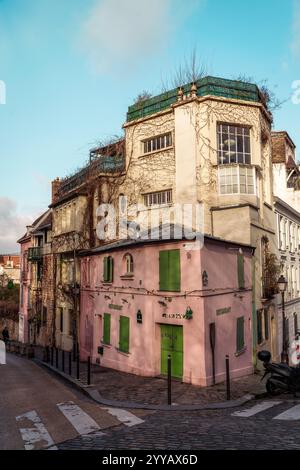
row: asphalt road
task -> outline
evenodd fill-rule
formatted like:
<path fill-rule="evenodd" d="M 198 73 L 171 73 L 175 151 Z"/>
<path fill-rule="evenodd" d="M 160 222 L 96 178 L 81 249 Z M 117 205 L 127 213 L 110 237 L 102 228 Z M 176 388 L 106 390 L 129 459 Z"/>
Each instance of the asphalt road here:
<path fill-rule="evenodd" d="M 68 386 L 31 361 L 14 355 L 8 355 L 6 365 L 0 365 L 0 449 L 26 449 L 30 450 L 46 448 L 59 449 L 127 450 L 140 449 L 194 450 L 239 449 L 243 450 L 262 449 L 270 450 L 279 449 L 300 449 L 300 400 L 277 398 L 252 401 L 238 408 L 218 410 L 190 412 L 157 412 L 153 413 L 102 407 L 81 393 Z"/>
<path fill-rule="evenodd" d="M 74 438 L 79 435 L 84 435 L 94 431 L 102 435 L 102 430 L 122 424 L 122 420 L 129 426 L 141 422 L 139 418 L 127 412 L 108 410 L 104 409 L 80 392 L 66 385 L 44 370 L 33 362 L 24 358 L 7 354 L 7 364 L 0 366 L 0 449 L 38 449 L 50 447 L 56 447 L 57 443 Z"/>

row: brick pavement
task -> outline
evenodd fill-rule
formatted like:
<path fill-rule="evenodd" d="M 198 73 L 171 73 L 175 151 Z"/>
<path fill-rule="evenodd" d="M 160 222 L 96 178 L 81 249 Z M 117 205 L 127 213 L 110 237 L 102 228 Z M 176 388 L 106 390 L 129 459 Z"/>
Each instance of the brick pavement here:
<path fill-rule="evenodd" d="M 158 405 L 167 405 L 167 379 L 159 377 L 143 377 L 118 371 L 93 364 L 91 367 L 91 382 L 104 399 L 141 404 Z M 172 402 L 181 405 L 204 405 L 213 403 L 224 402 L 226 399 L 226 384 L 224 383 L 209 387 L 201 387 L 183 383 L 177 380 L 172 380 Z M 261 375 L 253 374 L 246 377 L 231 380 L 231 399 L 235 400 L 249 393 L 257 394 L 261 394 L 265 392 L 265 384 L 260 382 Z M 80 366 L 80 382 L 87 385 L 87 364 L 81 361 Z M 45 354 L 43 348 L 35 347 L 35 358 L 41 361 L 45 360 Z M 68 374 L 69 366 L 69 354 L 65 352 L 64 369 L 65 373 Z M 62 372 L 62 352 L 58 350 L 58 369 Z M 77 372 L 76 362 L 72 361 L 71 367 L 72 373 L 72 377 L 76 378 Z M 53 365 L 56 366 L 56 353 L 54 350 L 53 359 Z"/>

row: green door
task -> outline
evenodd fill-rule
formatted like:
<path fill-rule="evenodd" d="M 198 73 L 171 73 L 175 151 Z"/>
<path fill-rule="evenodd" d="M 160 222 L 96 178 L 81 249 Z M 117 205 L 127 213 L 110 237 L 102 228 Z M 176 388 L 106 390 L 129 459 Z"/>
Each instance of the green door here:
<path fill-rule="evenodd" d="M 171 372 L 173 377 L 181 379 L 183 374 L 183 326 L 178 326 L 162 324 L 161 327 L 161 375 L 167 375 L 167 365 L 168 355 L 171 354 Z"/>

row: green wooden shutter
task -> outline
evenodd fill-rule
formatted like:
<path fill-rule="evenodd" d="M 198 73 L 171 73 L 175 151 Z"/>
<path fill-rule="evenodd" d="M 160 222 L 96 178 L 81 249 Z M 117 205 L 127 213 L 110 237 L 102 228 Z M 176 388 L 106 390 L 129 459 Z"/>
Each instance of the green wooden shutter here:
<path fill-rule="evenodd" d="M 236 348 L 237 352 L 242 351 L 244 347 L 244 317 L 241 317 L 237 318 L 237 335 L 236 339 L 237 341 Z"/>
<path fill-rule="evenodd" d="M 257 310 L 257 340 L 258 344 L 261 344 L 262 342 L 262 314 L 261 310 Z"/>
<path fill-rule="evenodd" d="M 266 309 L 264 309 L 264 334 L 264 339 L 267 340 L 269 339 L 269 323 L 268 310 Z"/>
<path fill-rule="evenodd" d="M 180 250 L 175 249 L 177 250 L 170 250 L 169 253 L 169 262 L 168 266 L 169 276 L 168 275 L 169 281 L 168 291 L 180 291 Z"/>
<path fill-rule="evenodd" d="M 113 282 L 114 261 L 112 257 L 109 257 L 108 260 L 109 260 L 108 271 L 108 278 L 109 282 Z"/>
<path fill-rule="evenodd" d="M 239 253 L 237 259 L 238 281 L 238 285 L 239 289 L 244 289 L 245 285 L 244 274 L 244 256 L 240 254 Z"/>
<path fill-rule="evenodd" d="M 104 257 L 103 262 L 103 278 L 104 282 L 108 282 L 108 257 Z"/>
<path fill-rule="evenodd" d="M 160 290 L 165 291 L 180 291 L 180 282 L 181 278 L 180 263 L 180 250 L 165 250 L 159 252 L 159 286 Z"/>
<path fill-rule="evenodd" d="M 110 344 L 110 334 L 111 318 L 111 314 L 105 313 L 104 314 L 103 333 L 103 342 L 106 344 Z"/>
<path fill-rule="evenodd" d="M 130 321 L 129 317 L 121 316 L 120 317 L 120 321 L 119 340 L 119 349 L 124 352 L 129 352 L 129 321 Z"/>
<path fill-rule="evenodd" d="M 163 291 L 167 291 L 169 286 L 168 269 L 169 256 L 169 252 L 167 251 L 160 251 L 159 254 L 159 289 Z"/>

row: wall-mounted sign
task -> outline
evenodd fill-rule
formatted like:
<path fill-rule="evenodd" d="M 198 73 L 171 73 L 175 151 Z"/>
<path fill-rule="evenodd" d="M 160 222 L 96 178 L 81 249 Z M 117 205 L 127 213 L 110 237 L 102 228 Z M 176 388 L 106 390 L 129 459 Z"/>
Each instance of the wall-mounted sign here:
<path fill-rule="evenodd" d="M 208 286 L 208 275 L 206 271 L 204 270 L 202 274 L 202 284 L 204 287 Z"/>
<path fill-rule="evenodd" d="M 216 310 L 216 315 L 221 315 L 226 314 L 231 312 L 231 307 L 226 307 L 228 308 L 224 308 Z"/>
<path fill-rule="evenodd" d="M 142 314 L 140 310 L 139 309 L 136 315 L 137 321 L 137 323 L 142 323 Z"/>
<path fill-rule="evenodd" d="M 122 310 L 123 306 L 122 305 L 110 304 L 107 306 L 111 309 L 118 310 Z"/>
<path fill-rule="evenodd" d="M 162 316 L 164 318 L 171 318 L 179 320 L 183 320 L 187 317 L 185 317 L 185 313 L 163 313 Z"/>

